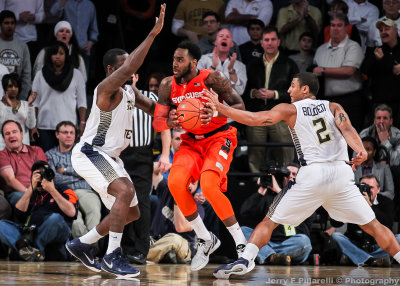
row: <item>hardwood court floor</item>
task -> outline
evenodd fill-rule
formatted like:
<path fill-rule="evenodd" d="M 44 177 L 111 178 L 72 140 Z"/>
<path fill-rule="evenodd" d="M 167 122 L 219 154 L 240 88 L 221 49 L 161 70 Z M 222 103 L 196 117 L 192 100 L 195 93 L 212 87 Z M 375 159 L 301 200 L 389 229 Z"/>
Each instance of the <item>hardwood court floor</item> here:
<path fill-rule="evenodd" d="M 400 267 L 397 265 L 390 268 L 368 268 L 325 266 L 293 266 L 289 267 L 277 266 L 258 266 L 249 274 L 228 280 L 217 280 L 212 276 L 212 272 L 218 265 L 209 265 L 198 272 L 191 272 L 189 265 L 151 264 L 144 266 L 139 266 L 141 273 L 138 277 L 127 280 L 114 279 L 116 277 L 103 272 L 99 273 L 92 272 L 77 262 L 45 262 L 39 263 L 0 261 L 0 285 L 110 285 L 168 285 L 179 286 L 188 285 L 195 286 L 202 285 L 225 286 L 236 285 L 240 286 L 249 285 L 373 285 L 400 285 Z"/>

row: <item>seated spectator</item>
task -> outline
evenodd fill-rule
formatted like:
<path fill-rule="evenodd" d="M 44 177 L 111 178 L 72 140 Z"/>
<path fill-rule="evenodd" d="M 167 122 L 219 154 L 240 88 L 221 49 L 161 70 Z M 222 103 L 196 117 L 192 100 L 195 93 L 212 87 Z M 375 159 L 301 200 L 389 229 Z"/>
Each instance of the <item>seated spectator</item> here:
<path fill-rule="evenodd" d="M 314 219 L 314 214 L 296 227 L 279 225 L 272 233 L 270 242 L 259 250 L 256 260 L 257 264 L 289 265 L 292 263 L 299 264 L 304 263 L 307 259 L 312 249 L 310 237 L 311 224 Z M 263 219 L 268 211 L 277 194 L 281 192 L 282 188 L 289 188 L 293 184 L 299 168 L 298 164 L 289 164 L 286 168 L 278 169 L 273 173 L 267 174 L 258 179 L 258 191 L 247 198 L 242 205 L 241 210 L 241 214 L 248 223 L 249 226 L 241 226 L 246 239 L 249 239 L 257 222 Z"/>
<path fill-rule="evenodd" d="M 357 167 L 355 173 L 355 180 L 357 184 L 361 177 L 368 174 L 372 174 L 377 177 L 380 183 L 380 195 L 384 196 L 392 200 L 394 199 L 394 185 L 393 181 L 392 174 L 388 165 L 379 163 L 375 161 L 375 157 L 378 145 L 375 139 L 371 137 L 367 136 L 362 138 L 362 140 L 364 147 L 367 152 L 367 160 Z"/>
<path fill-rule="evenodd" d="M 75 238 L 83 235 L 100 223 L 101 215 L 101 202 L 99 197 L 96 192 L 94 192 L 86 181 L 76 173 L 71 164 L 71 153 L 75 143 L 76 135 L 76 127 L 71 121 L 62 121 L 56 125 L 56 136 L 59 142 L 58 146 L 52 148 L 45 153 L 51 168 L 56 171 L 54 181 L 55 187 L 58 189 L 64 187 L 74 190 L 79 200 L 79 207 L 77 217 L 77 219 L 72 222 L 72 236 Z"/>
<path fill-rule="evenodd" d="M 230 55 L 230 50 L 233 46 L 233 41 L 231 32 L 227 29 L 222 29 L 217 33 L 217 37 L 215 41 L 215 47 L 212 53 L 207 54 L 202 56 L 198 62 L 197 67 L 199 69 L 211 69 L 219 71 L 223 73 L 226 78 L 230 80 L 232 88 L 240 95 L 242 95 L 244 91 L 247 82 L 246 67 L 243 63 L 237 60 L 237 56 L 236 52 Z"/>
<path fill-rule="evenodd" d="M 9 72 L 8 68 L 4 65 L 0 63 L 0 82 L 1 80 L 4 75 L 9 73 Z M 4 95 L 4 91 L 1 87 L 0 89 L 0 99 L 2 99 Z"/>
<path fill-rule="evenodd" d="M 250 40 L 246 42 L 239 46 L 240 53 L 242 58 L 241 61 L 246 65 L 252 61 L 258 59 L 262 57 L 264 53 L 261 43 L 263 33 L 262 32 L 265 26 L 261 20 L 257 19 L 251 19 L 248 23 L 247 28 L 247 32 L 250 36 Z"/>
<path fill-rule="evenodd" d="M 0 189 L 0 220 L 3 219 L 8 219 L 10 218 L 12 213 L 12 209 L 5 196 L 5 195 L 4 191 Z"/>
<path fill-rule="evenodd" d="M 4 183 L 4 190 L 7 199 L 13 208 L 17 202 L 29 188 L 31 181 L 31 169 L 34 163 L 39 160 L 47 161 L 46 157 L 42 149 L 37 146 L 30 146 L 23 144 L 23 130 L 21 125 L 19 122 L 12 120 L 8 120 L 3 123 L 1 131 L 6 145 L 6 148 L 0 152 L 0 178 Z"/>
<path fill-rule="evenodd" d="M 46 151 L 57 145 L 58 142 L 55 136 L 56 123 L 63 121 L 70 121 L 79 126 L 78 137 L 82 135 L 86 122 L 86 97 L 85 84 L 81 72 L 71 65 L 68 49 L 63 42 L 57 42 L 46 49 L 45 63 L 41 71 L 37 73 L 34 79 L 32 87 L 32 92 L 38 95 L 34 103 L 37 115 L 37 128 L 33 132 L 38 135 L 39 145 Z"/>
<path fill-rule="evenodd" d="M 299 44 L 300 52 L 289 56 L 297 65 L 299 69 L 299 72 L 306 72 L 313 64 L 313 57 L 314 59 L 313 50 L 313 44 L 314 40 L 312 34 L 308 32 L 305 32 L 300 35 L 299 40 Z"/>
<path fill-rule="evenodd" d="M 68 48 L 70 58 L 72 66 L 80 71 L 85 82 L 87 81 L 87 77 L 85 65 L 83 57 L 81 56 L 79 46 L 71 26 L 69 22 L 65 21 L 59 21 L 54 28 L 54 35 L 56 40 L 65 44 Z M 33 77 L 43 68 L 45 60 L 45 49 L 42 49 L 38 54 L 34 63 L 33 68 Z"/>
<path fill-rule="evenodd" d="M 35 99 L 35 95 L 29 96 L 28 101 L 18 99 L 20 88 L 20 82 L 17 74 L 15 73 L 4 75 L 2 79 L 2 85 L 5 95 L 0 102 L 0 126 L 7 120 L 14 120 L 20 123 L 23 129 L 23 143 L 26 145 L 30 145 L 30 130 L 36 126 L 36 120 L 34 108 L 32 104 Z M 0 137 L 0 150 L 5 149 L 5 143 L 2 137 Z"/>
<path fill-rule="evenodd" d="M 77 203 L 77 198 L 73 190 L 66 188 L 55 188 L 52 178 L 54 172 L 49 166 L 47 162 L 41 161 L 36 161 L 32 166 L 32 175 L 30 184 L 23 196 L 18 201 L 16 205 L 16 216 L 20 223 L 4 220 L 0 220 L 0 241 L 8 246 L 17 252 L 21 258 L 27 261 L 40 261 L 44 260 L 46 246 L 52 243 L 56 243 L 60 244 L 60 253 L 66 261 L 67 257 L 64 244 L 68 239 L 71 232 L 71 227 L 72 221 L 76 216 L 78 204 Z M 28 217 L 28 230 L 23 226 Z M 23 233 L 28 231 L 28 235 Z"/>
<path fill-rule="evenodd" d="M 330 5 L 328 13 L 330 17 L 337 13 L 341 13 L 345 15 L 348 15 L 348 6 L 345 1 L 339 0 L 334 0 Z M 349 24 L 347 27 L 347 31 L 348 37 L 352 40 L 356 42 L 361 46 L 361 40 L 359 32 L 357 28 L 354 24 Z M 329 42 L 329 41 L 331 37 L 331 27 L 332 26 L 328 25 L 324 28 L 324 43 Z"/>
<path fill-rule="evenodd" d="M 389 164 L 391 167 L 396 166 L 396 167 L 400 166 L 400 130 L 392 125 L 393 123 L 392 110 L 389 106 L 385 104 L 381 104 L 376 107 L 374 113 L 374 123 L 370 126 L 360 132 L 360 137 L 363 138 L 369 136 L 375 139 L 379 144 L 386 148 L 390 156 L 390 160 Z"/>
<path fill-rule="evenodd" d="M 278 29 L 281 41 L 281 46 L 287 53 L 291 54 L 299 51 L 298 42 L 299 36 L 305 31 L 311 32 L 316 39 L 322 27 L 322 16 L 319 9 L 311 5 L 309 5 L 307 0 L 291 0 L 291 4 L 287 7 L 281 8 L 278 13 L 276 25 Z"/>
<path fill-rule="evenodd" d="M 261 20 L 264 24 L 266 26 L 270 24 L 271 19 L 273 12 L 273 6 L 270 0 L 230 0 L 227 5 L 225 12 L 225 21 L 229 24 L 228 28 L 232 31 L 233 36 L 233 40 L 239 45 L 240 45 L 250 40 L 248 33 L 246 32 L 246 28 L 250 20 L 255 19 Z"/>
<path fill-rule="evenodd" d="M 332 233 L 331 239 L 336 243 L 342 255 L 340 259 L 340 264 L 343 265 L 371 266 L 390 267 L 391 262 L 389 254 L 380 248 L 374 238 L 363 232 L 356 224 L 347 224 L 347 231 L 343 234 L 336 232 Z M 366 192 L 362 193 L 366 201 L 372 208 L 378 221 L 390 229 L 392 230 L 394 214 L 394 208 L 392 200 L 380 194 L 380 184 L 378 178 L 371 174 L 361 177 L 360 183 L 366 184 L 368 189 L 370 189 L 370 195 Z M 396 233 L 395 237 L 400 242 L 400 235 Z M 339 222 L 334 225 L 337 227 L 344 224 Z"/>
<path fill-rule="evenodd" d="M 376 27 L 379 31 L 380 38 L 382 43 L 372 49 L 368 49 L 365 59 L 362 66 L 362 71 L 367 75 L 370 82 L 370 87 L 372 95 L 372 102 L 374 106 L 384 103 L 392 107 L 393 115 L 394 125 L 400 128 L 400 100 L 398 94 L 400 87 L 399 74 L 400 76 L 400 40 L 398 36 L 398 27 L 395 21 L 388 19 L 376 22 Z"/>
<path fill-rule="evenodd" d="M 172 20 L 171 30 L 173 34 L 179 37 L 184 37 L 193 43 L 197 44 L 200 39 L 205 36 L 205 32 L 202 27 L 202 19 L 203 13 L 208 11 L 212 11 L 218 14 L 219 18 L 222 18 L 224 13 L 225 7 L 224 1 L 220 0 L 204 0 L 200 1 L 196 0 L 183 0 L 179 2 Z"/>
<path fill-rule="evenodd" d="M 157 240 L 150 248 L 147 259 L 156 262 L 160 262 L 166 255 L 168 253 L 167 257 L 170 263 L 185 262 L 190 262 L 195 250 L 194 248 L 195 242 L 195 233 L 175 202 L 169 190 L 167 180 L 161 174 L 157 163 L 154 163 L 153 180 L 153 188 L 154 188 L 158 198 L 158 202 L 157 206 L 150 230 L 151 235 L 153 239 Z M 204 218 L 204 210 L 199 203 L 197 205 L 200 216 Z"/>
<path fill-rule="evenodd" d="M 218 14 L 212 11 L 208 11 L 203 14 L 202 19 L 202 26 L 205 31 L 205 35 L 201 38 L 197 44 L 201 51 L 202 55 L 212 53 L 215 47 L 215 42 L 218 32 L 221 28 L 221 23 L 220 18 Z M 230 50 L 230 54 L 236 53 L 239 60 L 241 60 L 240 52 L 238 47 L 235 42 L 234 45 Z"/>

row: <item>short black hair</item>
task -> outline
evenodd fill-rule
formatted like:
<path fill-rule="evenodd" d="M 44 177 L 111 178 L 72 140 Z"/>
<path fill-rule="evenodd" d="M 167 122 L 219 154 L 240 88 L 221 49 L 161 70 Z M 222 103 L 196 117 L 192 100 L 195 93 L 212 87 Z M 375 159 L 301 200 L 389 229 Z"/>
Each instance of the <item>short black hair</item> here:
<path fill-rule="evenodd" d="M 72 123 L 74 122 L 68 121 L 62 121 L 60 122 L 56 125 L 56 132 L 59 132 L 60 127 L 63 126 L 70 126 L 74 127 L 76 133 L 76 126 Z"/>
<path fill-rule="evenodd" d="M 19 128 L 20 132 L 24 132 L 23 131 L 21 124 L 17 121 L 13 120 L 6 120 L 2 125 L 1 132 L 4 139 L 4 134 L 3 129 L 4 131 L 4 126 L 9 123 L 12 122 L 16 124 L 17 124 L 18 128 Z"/>
<path fill-rule="evenodd" d="M 217 22 L 221 22 L 219 15 L 213 11 L 209 10 L 211 11 L 208 11 L 204 13 L 203 12 L 202 18 L 202 20 L 203 22 L 206 17 L 211 16 L 215 17 Z"/>
<path fill-rule="evenodd" d="M 45 57 L 44 64 L 51 68 L 52 71 L 53 69 L 53 64 L 51 58 L 54 55 L 58 53 L 59 48 L 61 48 L 63 49 L 65 54 L 65 58 L 64 67 L 68 67 L 70 64 L 70 59 L 69 50 L 65 43 L 59 41 L 55 41 L 54 43 L 46 48 L 45 49 Z"/>
<path fill-rule="evenodd" d="M 183 49 L 187 49 L 188 51 L 188 53 L 192 58 L 197 60 L 198 62 L 201 57 L 201 51 L 199 47 L 195 44 L 187 40 L 184 41 L 178 44 L 177 48 Z"/>
<path fill-rule="evenodd" d="M 15 86 L 19 88 L 20 91 L 21 87 L 21 83 L 19 77 L 17 73 L 9 73 L 11 74 L 7 74 L 3 75 L 2 82 L 1 80 L 4 93 L 7 89 L 9 81 Z"/>
<path fill-rule="evenodd" d="M 300 87 L 307 85 L 309 87 L 310 93 L 316 96 L 319 90 L 319 82 L 317 76 L 310 72 L 302 72 L 297 74 L 293 77 L 298 79 L 300 84 Z"/>
<path fill-rule="evenodd" d="M 314 36 L 311 32 L 305 31 L 307 32 L 303 32 L 299 37 L 299 41 L 302 41 L 300 40 L 304 37 L 310 37 L 314 43 Z"/>
<path fill-rule="evenodd" d="M 50 168 L 49 164 L 48 163 L 48 162 L 40 160 L 36 161 L 35 161 L 31 168 L 31 172 L 33 173 L 35 171 L 40 169 L 41 168 Z"/>
<path fill-rule="evenodd" d="M 16 23 L 16 18 L 15 13 L 9 10 L 4 10 L 0 12 L 0 24 L 2 24 L 5 19 L 8 18 L 13 18 Z"/>
<path fill-rule="evenodd" d="M 257 25 L 261 27 L 261 29 L 264 29 L 265 25 L 264 22 L 259 19 L 250 19 L 248 22 L 247 26 L 247 30 L 251 29 L 250 28 L 250 26 L 255 25 Z"/>
<path fill-rule="evenodd" d="M 263 30 L 263 35 L 269 33 L 275 32 L 277 35 L 279 39 L 280 34 L 279 36 L 279 33 L 277 27 L 273 26 L 266 26 Z"/>
<path fill-rule="evenodd" d="M 374 150 L 377 150 L 378 146 L 378 144 L 375 138 L 374 138 L 370 136 L 366 136 L 362 138 L 362 142 L 370 142 L 373 146 Z"/>
<path fill-rule="evenodd" d="M 107 66 L 109 65 L 115 67 L 117 60 L 117 56 L 120 56 L 128 53 L 124 50 L 119 48 L 114 48 L 109 50 L 108 50 L 103 57 L 103 66 L 106 72 L 107 70 Z"/>
<path fill-rule="evenodd" d="M 343 13 L 347 15 L 348 13 L 348 8 L 349 10 L 347 3 L 343 2 L 345 1 L 339 0 L 335 0 L 333 1 L 332 1 L 330 5 L 330 9 L 335 6 L 343 11 Z"/>

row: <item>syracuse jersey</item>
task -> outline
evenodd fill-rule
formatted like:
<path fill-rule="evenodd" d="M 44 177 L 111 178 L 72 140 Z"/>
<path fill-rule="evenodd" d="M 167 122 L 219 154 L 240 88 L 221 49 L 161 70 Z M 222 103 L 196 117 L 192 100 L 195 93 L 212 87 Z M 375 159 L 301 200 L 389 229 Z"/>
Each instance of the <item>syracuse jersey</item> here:
<path fill-rule="evenodd" d="M 203 102 L 208 102 L 203 96 L 203 89 L 208 89 L 205 84 L 204 81 L 213 70 L 202 69 L 199 70 L 199 74 L 190 81 L 184 84 L 180 84 L 175 81 L 175 77 L 172 77 L 172 81 L 171 100 L 174 105 L 177 106 L 186 98 L 197 98 Z M 190 130 L 191 133 L 198 134 L 204 134 L 212 131 L 226 124 L 228 119 L 225 117 L 213 117 L 211 121 L 208 125 L 203 125 L 199 128 L 195 130 Z M 221 98 L 219 102 L 222 102 Z"/>

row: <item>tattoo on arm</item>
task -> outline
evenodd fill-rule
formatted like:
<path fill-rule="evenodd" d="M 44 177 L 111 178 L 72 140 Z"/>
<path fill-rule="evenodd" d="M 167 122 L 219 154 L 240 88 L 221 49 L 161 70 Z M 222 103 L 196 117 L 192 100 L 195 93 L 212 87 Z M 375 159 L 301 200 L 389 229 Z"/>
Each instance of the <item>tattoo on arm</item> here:
<path fill-rule="evenodd" d="M 347 121 L 347 118 L 345 114 L 343 113 L 339 113 L 338 117 L 341 124 L 342 123 L 344 122 Z"/>
<path fill-rule="evenodd" d="M 212 72 L 208 77 L 205 83 L 208 88 L 211 88 L 218 94 L 227 102 L 232 93 L 232 88 L 230 83 L 227 78 L 226 78 L 219 73 L 221 72 Z"/>
<path fill-rule="evenodd" d="M 266 120 L 262 122 L 262 125 L 267 126 L 267 125 L 271 125 L 272 124 L 272 120 L 269 118 L 266 119 Z"/>

